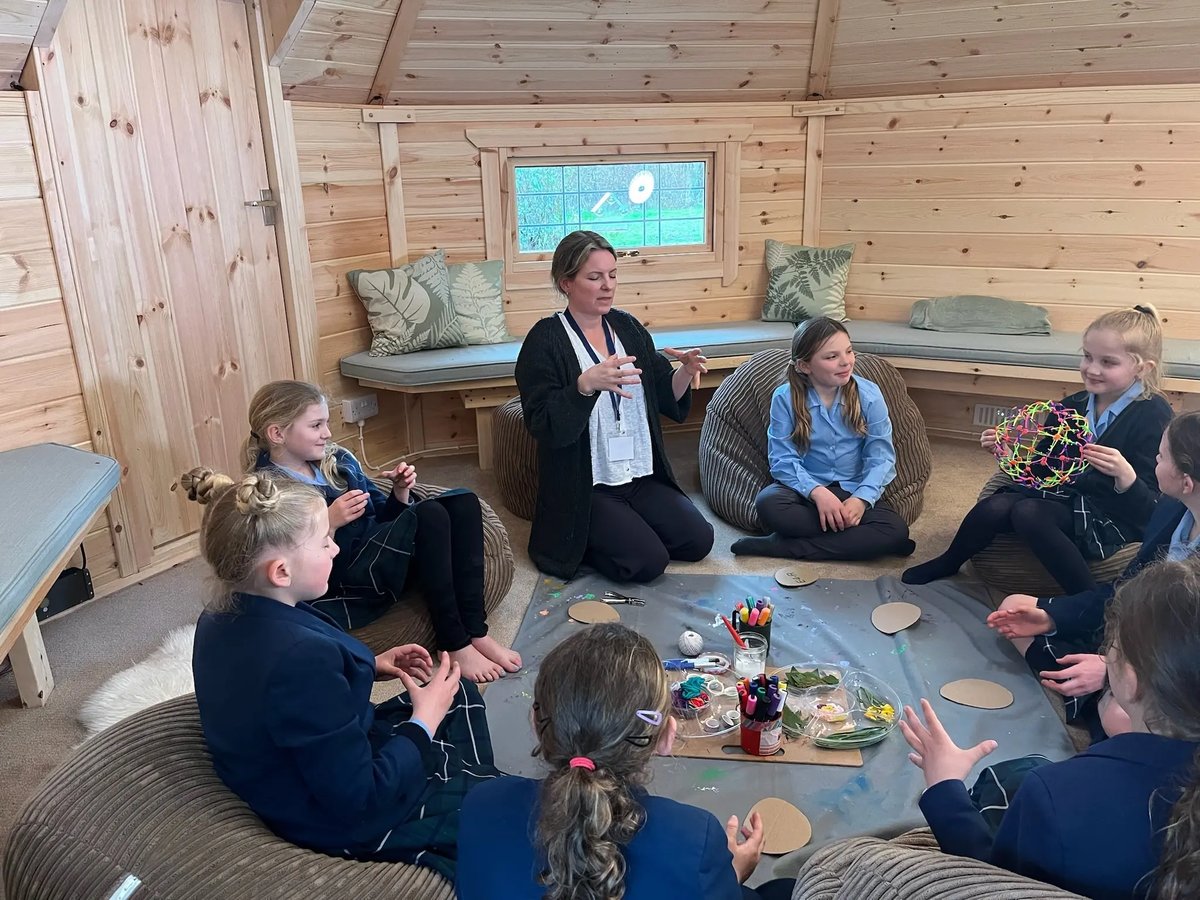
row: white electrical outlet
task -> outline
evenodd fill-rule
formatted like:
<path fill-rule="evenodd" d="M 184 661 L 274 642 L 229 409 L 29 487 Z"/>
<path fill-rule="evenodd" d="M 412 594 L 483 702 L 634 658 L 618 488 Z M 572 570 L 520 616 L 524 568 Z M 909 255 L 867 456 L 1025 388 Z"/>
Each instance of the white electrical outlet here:
<path fill-rule="evenodd" d="M 379 414 L 378 399 L 376 393 L 368 393 L 349 398 L 343 399 L 342 404 L 342 414 L 343 422 L 353 424 Z"/>
<path fill-rule="evenodd" d="M 1012 407 L 988 404 L 976 404 L 974 407 L 973 424 L 977 426 L 993 427 L 1012 413 Z"/>

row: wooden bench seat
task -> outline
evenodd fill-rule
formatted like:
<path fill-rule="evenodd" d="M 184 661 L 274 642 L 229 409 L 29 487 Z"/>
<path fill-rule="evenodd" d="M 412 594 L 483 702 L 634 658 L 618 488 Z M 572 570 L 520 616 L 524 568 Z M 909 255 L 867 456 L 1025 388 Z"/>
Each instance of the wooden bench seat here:
<path fill-rule="evenodd" d="M 926 389 L 952 394 L 1017 398 L 1057 398 L 1081 389 L 1077 371 L 1081 341 L 1079 333 L 1057 332 L 1050 335 L 1003 335 L 935 332 L 911 328 L 905 323 L 857 320 L 847 323 L 856 349 L 882 357 L 900 370 L 909 389 Z M 517 395 L 513 373 L 520 343 L 512 342 L 376 358 L 362 352 L 341 360 L 341 373 L 370 388 L 408 393 L 457 392 L 465 408 L 475 411 L 480 468 L 491 469 L 493 410 Z M 701 387 L 714 387 L 753 354 L 764 349 L 788 347 L 793 328 L 790 323 L 751 321 L 700 325 L 689 328 L 650 329 L 657 347 L 702 347 L 709 358 L 710 373 L 701 380 Z M 1163 346 L 1167 373 L 1163 388 L 1177 411 L 1200 409 L 1200 341 L 1166 339 Z"/>
<path fill-rule="evenodd" d="M 5 502 L 0 513 L 0 530 L 5 540 L 5 552 L 0 555 L 0 659 L 9 655 L 23 705 L 27 707 L 44 705 L 54 685 L 35 613 L 63 568 L 77 549 L 93 520 L 102 512 L 120 479 L 120 467 L 115 460 L 59 444 L 43 444 L 0 452 L 0 483 L 5 485 Z"/>

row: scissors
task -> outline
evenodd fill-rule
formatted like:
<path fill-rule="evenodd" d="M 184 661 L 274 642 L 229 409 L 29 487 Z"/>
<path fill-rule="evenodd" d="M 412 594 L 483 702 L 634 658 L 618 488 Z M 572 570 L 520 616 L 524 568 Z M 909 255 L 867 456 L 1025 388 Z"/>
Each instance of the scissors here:
<path fill-rule="evenodd" d="M 627 596 L 607 589 L 602 596 L 602 602 L 612 605 L 628 604 L 629 605 L 640 607 L 645 605 L 645 601 L 639 598 Z"/>

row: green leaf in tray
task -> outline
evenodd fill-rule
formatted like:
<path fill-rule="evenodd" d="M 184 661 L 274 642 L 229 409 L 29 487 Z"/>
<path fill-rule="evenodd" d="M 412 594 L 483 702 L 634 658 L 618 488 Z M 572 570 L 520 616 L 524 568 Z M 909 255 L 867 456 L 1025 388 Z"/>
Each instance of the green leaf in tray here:
<path fill-rule="evenodd" d="M 887 726 L 869 726 L 846 731 L 836 732 L 813 738 L 813 742 L 816 746 L 828 749 L 852 749 L 869 745 L 876 742 L 886 736 L 891 729 Z"/>
<path fill-rule="evenodd" d="M 787 675 L 787 684 L 790 689 L 801 690 L 825 686 L 837 686 L 840 682 L 839 675 L 832 673 L 821 675 L 818 670 L 802 670 L 792 666 Z"/>
<path fill-rule="evenodd" d="M 800 713 L 795 711 L 785 703 L 783 708 L 782 719 L 782 726 L 784 730 L 794 735 L 800 734 L 807 726 L 809 719 Z"/>

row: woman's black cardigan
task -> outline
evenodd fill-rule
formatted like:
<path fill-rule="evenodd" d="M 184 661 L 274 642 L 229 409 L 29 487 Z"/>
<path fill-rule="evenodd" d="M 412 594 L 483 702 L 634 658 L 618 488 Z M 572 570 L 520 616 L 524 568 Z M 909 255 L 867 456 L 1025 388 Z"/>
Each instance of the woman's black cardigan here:
<path fill-rule="evenodd" d="M 565 329 L 556 315 L 538 320 L 524 339 L 514 371 L 522 403 L 524 423 L 537 442 L 539 467 L 537 497 L 529 544 L 529 556 L 540 571 L 564 579 L 573 578 L 584 556 L 587 543 L 593 482 L 589 419 L 594 403 L 609 401 L 604 390 L 587 397 L 578 392 L 577 380 L 582 370 Z M 673 366 L 654 348 L 651 336 L 636 318 L 614 307 L 605 317 L 628 355 L 635 356 L 643 386 L 653 454 L 653 476 L 680 491 L 663 448 L 660 414 L 682 423 L 687 416 L 691 400 L 690 387 L 678 401 L 672 390 Z"/>

